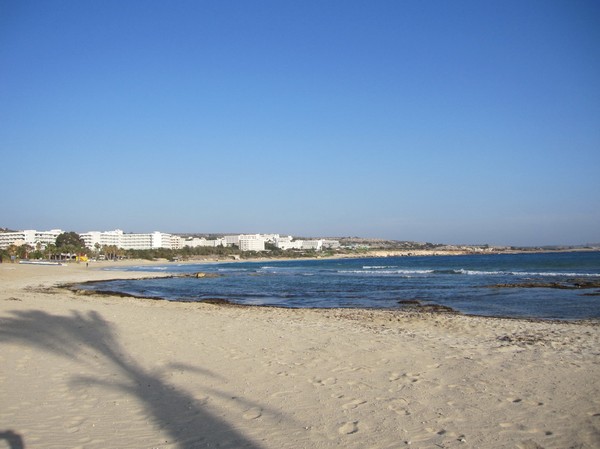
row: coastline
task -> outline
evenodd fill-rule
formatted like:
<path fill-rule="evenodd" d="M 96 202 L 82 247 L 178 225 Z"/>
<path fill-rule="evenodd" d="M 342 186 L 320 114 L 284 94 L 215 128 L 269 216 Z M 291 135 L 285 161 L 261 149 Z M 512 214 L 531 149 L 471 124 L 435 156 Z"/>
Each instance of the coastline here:
<path fill-rule="evenodd" d="M 210 446 L 260 448 L 398 447 L 501 448 L 599 447 L 600 436 L 600 326 L 590 323 L 550 322 L 380 310 L 330 309 L 286 309 L 255 307 L 229 307 L 204 303 L 178 303 L 111 296 L 81 295 L 56 287 L 61 284 L 119 278 L 158 277 L 156 272 L 102 271 L 109 263 L 62 266 L 0 264 L 0 383 L 4 392 L 0 396 L 1 435 L 9 431 L 21 438 L 24 447 L 144 447 L 179 448 Z M 158 263 L 118 262 L 112 267 Z"/>
<path fill-rule="evenodd" d="M 156 300 L 206 302 L 255 306 L 270 306 L 292 308 L 383 308 L 389 310 L 416 311 L 430 311 L 488 317 L 556 321 L 599 321 L 599 304 L 591 298 L 600 295 L 600 280 L 597 269 L 589 272 L 590 265 L 597 266 L 599 253 L 593 253 L 593 260 L 567 257 L 545 253 L 543 257 L 535 256 L 527 258 L 491 255 L 456 258 L 448 257 L 437 260 L 434 256 L 420 262 L 417 257 L 404 261 L 399 257 L 390 262 L 383 258 L 372 264 L 369 258 L 353 259 L 257 259 L 241 261 L 209 261 L 145 262 L 155 274 L 156 281 L 130 283 L 111 278 L 108 284 L 104 280 L 63 286 L 81 294 L 93 294 L 126 296 Z M 346 281 L 345 273 L 355 273 L 360 276 L 378 274 L 377 281 L 369 281 L 369 288 L 361 289 L 360 283 L 351 287 L 347 293 L 344 289 L 331 291 L 327 286 Z M 165 278 L 197 278 L 228 278 L 203 286 L 188 283 L 176 284 L 172 281 L 159 281 Z M 318 278 L 322 286 L 306 290 L 300 278 L 284 274 L 292 268 L 296 275 L 301 271 L 303 276 L 313 276 L 311 286 Z M 145 271 L 143 264 L 130 261 L 121 266 L 137 265 L 134 271 Z M 406 283 L 385 277 L 390 274 L 399 275 L 400 279 L 407 278 Z M 241 263 L 234 269 L 235 275 L 230 277 L 228 265 Z M 552 263 L 561 266 L 562 270 L 547 269 Z M 387 296 L 378 293 L 380 289 L 394 292 Z M 264 274 L 284 273 L 268 279 Z M 519 281 L 514 275 L 526 275 L 525 280 Z M 482 271 L 478 268 L 481 263 L 486 267 Z M 565 263 L 574 265 L 567 270 Z M 533 269 L 532 262 L 540 266 Z M 578 273 L 580 263 L 583 271 Z M 251 273 L 249 278 L 242 273 Z"/>
<path fill-rule="evenodd" d="M 276 258 L 258 258 L 238 259 L 206 256 L 196 259 L 188 259 L 179 263 L 190 263 L 233 262 L 244 261 L 248 262 L 255 261 L 274 261 L 322 259 L 344 259 L 367 258 L 406 257 L 450 256 L 475 255 L 500 255 L 505 254 L 509 255 L 520 254 L 570 253 L 591 252 L 600 252 L 600 248 L 593 248 L 544 249 L 531 249 L 527 250 L 517 249 L 512 249 L 498 250 L 492 249 L 484 251 L 482 250 L 452 250 L 442 249 L 424 250 L 420 249 L 412 250 L 367 250 L 364 252 L 346 253 L 342 253 L 331 255 L 322 255 L 293 258 L 280 257 Z"/>

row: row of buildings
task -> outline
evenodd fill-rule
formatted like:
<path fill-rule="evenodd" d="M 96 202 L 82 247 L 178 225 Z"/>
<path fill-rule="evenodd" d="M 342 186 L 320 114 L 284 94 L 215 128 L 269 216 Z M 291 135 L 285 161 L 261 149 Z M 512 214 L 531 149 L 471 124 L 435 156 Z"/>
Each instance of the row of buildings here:
<path fill-rule="evenodd" d="M 292 249 L 305 250 L 314 250 L 319 251 L 325 249 L 335 249 L 340 247 L 339 241 L 335 240 L 322 239 L 302 240 L 295 240 L 290 236 L 281 236 L 278 234 L 242 234 L 238 235 L 227 235 L 221 238 L 214 239 L 196 238 L 182 239 L 182 246 L 197 247 L 204 246 L 213 247 L 222 246 L 226 247 L 231 246 L 238 246 L 241 251 L 264 251 L 267 243 L 273 244 L 276 248 L 284 250 Z"/>
<path fill-rule="evenodd" d="M 12 232 L 0 232 L 0 249 L 6 249 L 11 245 L 22 246 L 24 243 L 36 248 L 39 244 L 40 248 L 45 248 L 46 245 L 55 243 L 58 236 L 64 232 L 58 229 L 53 229 L 55 230 L 45 231 L 27 230 Z"/>
<path fill-rule="evenodd" d="M 318 239 L 314 240 L 295 240 L 290 236 L 281 236 L 277 234 L 249 234 L 229 235 L 215 239 L 209 239 L 194 237 L 184 237 L 157 231 L 150 233 L 126 233 L 118 229 L 111 231 L 92 231 L 79 234 L 88 249 L 99 249 L 106 246 L 112 246 L 123 249 L 141 250 L 162 248 L 171 249 L 180 249 L 184 247 L 230 247 L 235 245 L 242 251 L 265 251 L 265 245 L 269 243 L 282 250 L 293 249 L 319 251 L 326 248 L 338 248 L 341 244 L 335 240 Z M 5 249 L 12 245 L 20 246 L 26 244 L 35 248 L 44 249 L 49 244 L 54 244 L 58 236 L 65 231 L 57 229 L 47 231 L 26 230 L 13 232 L 0 232 L 0 249 Z"/>

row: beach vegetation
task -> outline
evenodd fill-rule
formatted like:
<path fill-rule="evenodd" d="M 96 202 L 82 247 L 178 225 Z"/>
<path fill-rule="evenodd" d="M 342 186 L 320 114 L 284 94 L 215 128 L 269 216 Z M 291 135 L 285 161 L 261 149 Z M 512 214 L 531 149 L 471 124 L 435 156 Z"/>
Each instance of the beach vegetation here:
<path fill-rule="evenodd" d="M 85 245 L 85 243 L 81 237 L 76 232 L 66 232 L 59 235 L 54 244 L 48 244 L 43 250 L 41 245 L 32 250 L 30 257 L 37 258 L 46 258 L 49 260 L 57 259 L 64 260 L 69 260 L 77 258 L 80 255 L 87 255 L 91 252 Z"/>
<path fill-rule="evenodd" d="M 5 250 L 5 254 L 10 258 L 14 256 L 16 258 L 21 259 L 25 259 L 29 258 L 30 253 L 31 253 L 35 250 L 31 245 L 25 244 L 18 245 L 12 244 Z"/>
<path fill-rule="evenodd" d="M 104 245 L 101 249 L 101 253 L 107 261 L 108 260 L 116 260 L 125 256 L 125 250 L 124 250 L 120 248 L 115 245 Z"/>
<path fill-rule="evenodd" d="M 207 256 L 227 257 L 239 256 L 243 253 L 236 247 L 226 247 L 222 246 L 212 247 L 187 247 L 179 249 L 156 248 L 152 249 L 138 250 L 131 249 L 127 250 L 121 250 L 117 258 L 127 257 L 126 258 L 151 260 L 162 259 L 172 260 L 179 259 L 185 259 L 197 257 Z"/>
<path fill-rule="evenodd" d="M 34 259 L 42 259 L 44 258 L 44 254 L 41 250 L 37 249 L 35 249 L 30 253 L 29 254 L 29 258 Z"/>
<path fill-rule="evenodd" d="M 86 249 L 84 240 L 75 232 L 65 232 L 57 236 L 56 241 L 56 247 L 60 249 L 67 248 L 73 248 L 77 250 L 82 250 Z"/>
<path fill-rule="evenodd" d="M 50 260 L 51 259 L 57 254 L 58 254 L 58 252 L 55 244 L 48 244 L 45 249 L 44 252 L 46 259 Z"/>

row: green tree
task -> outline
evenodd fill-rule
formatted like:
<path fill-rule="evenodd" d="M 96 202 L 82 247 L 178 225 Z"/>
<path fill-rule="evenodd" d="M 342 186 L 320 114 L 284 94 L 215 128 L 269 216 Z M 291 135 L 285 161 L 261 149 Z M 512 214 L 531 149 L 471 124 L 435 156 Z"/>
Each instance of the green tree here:
<path fill-rule="evenodd" d="M 29 257 L 29 253 L 33 252 L 34 248 L 31 245 L 25 244 L 18 246 L 17 256 L 22 259 L 28 259 Z"/>
<path fill-rule="evenodd" d="M 81 237 L 75 232 L 66 232 L 59 235 L 56 239 L 56 247 L 59 249 L 66 249 L 67 247 L 71 247 L 70 249 L 74 248 L 77 250 L 85 250 L 85 243 Z"/>
<path fill-rule="evenodd" d="M 31 245 L 25 244 L 18 245 L 12 244 L 4 251 L 9 257 L 14 256 L 20 259 L 27 259 L 29 255 L 34 249 Z"/>
<path fill-rule="evenodd" d="M 121 251 L 116 245 L 105 245 L 102 247 L 102 251 L 106 259 L 110 260 L 114 260 L 118 258 L 119 254 L 122 253 L 122 249 Z"/>
<path fill-rule="evenodd" d="M 60 251 L 58 251 L 56 245 L 54 244 L 48 244 L 45 249 L 44 252 L 46 253 L 47 257 L 48 261 L 49 260 L 53 259 L 56 254 L 60 253 Z"/>

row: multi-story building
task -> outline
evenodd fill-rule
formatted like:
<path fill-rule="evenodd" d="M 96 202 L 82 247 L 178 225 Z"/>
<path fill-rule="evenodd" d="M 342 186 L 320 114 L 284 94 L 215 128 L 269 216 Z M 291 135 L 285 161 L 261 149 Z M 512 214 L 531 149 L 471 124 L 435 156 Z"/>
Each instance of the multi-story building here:
<path fill-rule="evenodd" d="M 171 249 L 181 249 L 183 246 L 183 239 L 179 236 L 175 235 L 171 235 L 170 242 L 171 240 Z"/>
<path fill-rule="evenodd" d="M 6 249 L 11 245 L 15 245 L 19 246 L 26 243 L 26 231 L 20 231 L 16 232 L 6 232 L 0 233 L 0 249 Z"/>
<path fill-rule="evenodd" d="M 80 235 L 84 241 L 87 247 L 92 249 L 96 248 L 96 243 L 100 246 L 115 246 L 119 248 L 126 249 L 140 250 L 161 248 L 176 249 L 181 247 L 181 239 L 177 236 L 157 231 L 152 233 L 126 233 L 118 229 L 113 231 L 97 232 L 99 231 L 91 231 Z"/>
<path fill-rule="evenodd" d="M 265 243 L 266 239 L 258 233 L 253 235 L 242 235 L 238 236 L 239 247 L 241 251 L 265 251 Z"/>
<path fill-rule="evenodd" d="M 278 234 L 261 234 L 261 235 L 265 240 L 267 242 L 275 243 L 275 241 L 281 236 Z"/>
<path fill-rule="evenodd" d="M 35 247 L 40 244 L 41 248 L 45 248 L 49 244 L 55 244 L 58 236 L 64 232 L 58 229 L 48 231 L 25 230 L 14 232 L 0 233 L 0 249 L 5 249 L 12 245 L 21 245 L 26 244 Z"/>
<path fill-rule="evenodd" d="M 274 243 L 276 247 L 282 250 L 297 249 L 302 249 L 302 241 L 300 240 L 293 241 L 292 236 L 287 236 L 285 237 L 279 237 L 275 239 Z"/>
<path fill-rule="evenodd" d="M 105 246 L 113 246 L 124 249 L 140 250 L 162 248 L 179 249 L 185 246 L 195 247 L 204 246 L 212 247 L 237 245 L 243 251 L 265 251 L 265 242 L 273 242 L 279 249 L 311 249 L 319 251 L 324 247 L 334 248 L 339 247 L 339 242 L 332 240 L 295 240 L 290 236 L 284 237 L 277 234 L 271 234 L 229 235 L 219 239 L 209 240 L 202 238 L 195 238 L 184 240 L 178 236 L 157 231 L 152 233 L 125 233 L 119 229 L 109 231 L 92 231 L 80 234 L 87 248 L 94 249 Z M 17 245 L 28 244 L 35 248 L 39 244 L 42 250 L 49 244 L 54 244 L 57 237 L 64 231 L 56 229 L 48 231 L 25 230 L 21 231 L 0 233 L 0 249 L 4 249 L 13 244 Z"/>
<path fill-rule="evenodd" d="M 239 246 L 239 235 L 226 235 L 225 237 L 224 235 L 225 242 L 225 246 L 232 246 L 234 245 Z"/>
<path fill-rule="evenodd" d="M 341 247 L 341 245 L 339 241 L 335 240 L 324 239 L 322 242 L 322 247 L 325 248 L 333 249 L 337 249 Z"/>
<path fill-rule="evenodd" d="M 86 247 L 93 249 L 97 247 L 108 246 L 112 246 L 121 247 L 122 241 L 123 231 L 118 229 L 117 230 L 100 232 L 101 231 L 92 231 L 80 234 L 80 236 L 83 240 Z"/>
<path fill-rule="evenodd" d="M 322 250 L 323 244 L 323 240 L 305 240 L 303 241 L 302 242 L 302 249 L 309 250 L 313 250 L 318 251 Z"/>
<path fill-rule="evenodd" d="M 147 233 L 125 233 L 121 235 L 119 247 L 125 249 L 140 250 L 151 249 L 155 247 L 153 234 Z"/>
<path fill-rule="evenodd" d="M 204 238 L 200 238 L 194 237 L 196 238 L 190 238 L 182 241 L 182 246 L 188 246 L 193 248 L 198 247 L 212 247 L 225 246 L 225 239 L 222 238 L 220 239 L 209 240 Z"/>

